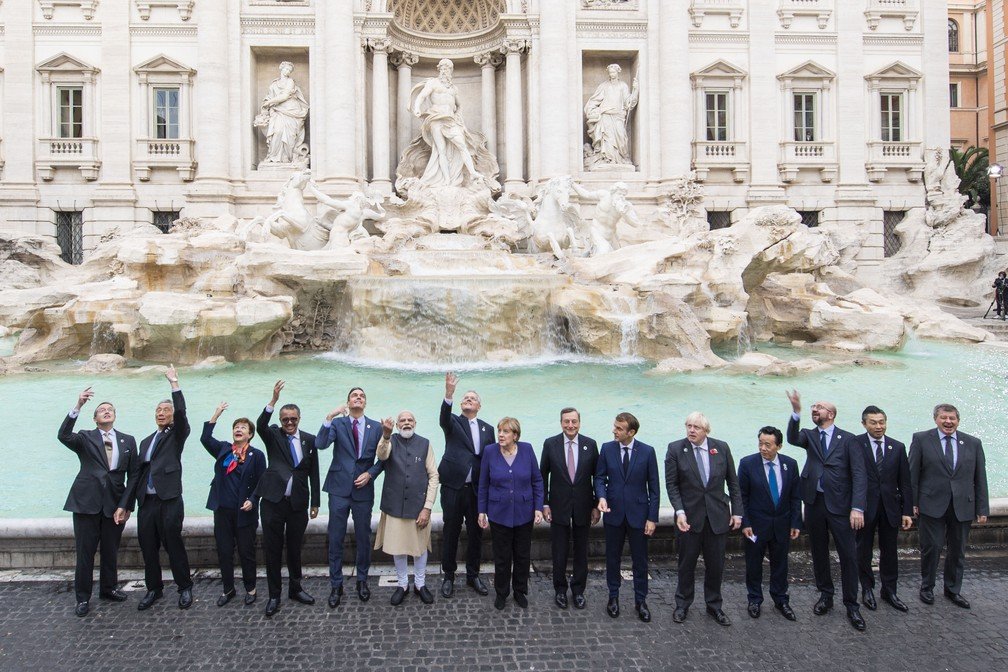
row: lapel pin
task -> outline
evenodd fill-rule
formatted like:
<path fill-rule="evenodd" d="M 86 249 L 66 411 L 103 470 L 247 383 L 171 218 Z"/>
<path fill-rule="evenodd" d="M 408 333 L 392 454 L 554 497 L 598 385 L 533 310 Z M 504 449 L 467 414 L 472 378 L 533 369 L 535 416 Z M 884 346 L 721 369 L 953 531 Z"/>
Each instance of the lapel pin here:
<path fill-rule="evenodd" d="M 718 454 L 718 453 L 717 449 L 710 449 L 709 451 L 709 455 L 713 456 Z"/>
<path fill-rule="evenodd" d="M 683 450 L 684 453 L 688 453 L 689 452 L 688 448 L 684 447 Z"/>
<path fill-rule="evenodd" d="M 786 463 L 782 463 L 782 467 L 783 471 L 787 471 L 787 465 Z"/>

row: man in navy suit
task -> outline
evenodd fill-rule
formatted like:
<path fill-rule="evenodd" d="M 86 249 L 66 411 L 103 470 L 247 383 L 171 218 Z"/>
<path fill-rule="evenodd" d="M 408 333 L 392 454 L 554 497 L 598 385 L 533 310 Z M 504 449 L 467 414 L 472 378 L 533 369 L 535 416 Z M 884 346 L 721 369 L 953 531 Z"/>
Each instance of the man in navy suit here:
<path fill-rule="evenodd" d="M 829 537 L 832 536 L 840 560 L 843 600 L 849 621 L 856 630 L 864 631 L 866 626 L 857 601 L 858 575 L 855 531 L 863 528 L 867 494 L 867 480 L 865 463 L 853 434 L 835 426 L 836 406 L 828 402 L 816 402 L 811 409 L 811 417 L 816 429 L 799 429 L 801 401 L 797 390 L 787 394 L 793 410 L 787 429 L 788 443 L 806 450 L 806 461 L 801 474 L 806 527 L 809 533 L 815 580 L 820 596 L 812 611 L 817 615 L 825 615 L 833 606 L 834 586 L 830 570 Z"/>
<path fill-rule="evenodd" d="M 607 613 L 612 618 L 618 617 L 620 612 L 618 597 L 621 584 L 620 565 L 624 543 L 628 537 L 631 551 L 635 605 L 639 618 L 650 623 L 651 615 L 645 600 L 648 592 L 648 579 L 647 538 L 653 535 L 657 525 L 660 494 L 657 461 L 654 448 L 635 439 L 640 423 L 631 413 L 623 412 L 616 416 L 613 427 L 614 441 L 603 444 L 596 469 L 595 488 L 599 511 L 603 513 L 606 544 L 606 571 L 609 594 Z"/>
<path fill-rule="evenodd" d="M 863 528 L 857 532 L 858 561 L 863 604 L 872 611 L 877 608 L 874 592 L 875 583 L 872 568 L 874 538 L 877 530 L 880 559 L 881 598 L 896 609 L 904 612 L 909 609 L 897 596 L 898 561 L 897 552 L 897 538 L 900 529 L 909 530 L 912 524 L 912 501 L 909 462 L 904 444 L 886 435 L 887 415 L 879 408 L 872 405 L 862 411 L 862 423 L 867 432 L 854 438 L 861 448 L 865 463 L 867 478 L 867 496 Z"/>
<path fill-rule="evenodd" d="M 382 435 L 382 423 L 365 417 L 366 396 L 362 388 L 354 387 L 349 391 L 346 404 L 328 414 L 315 439 L 316 448 L 323 451 L 330 445 L 334 446 L 333 459 L 322 488 L 329 495 L 328 554 L 331 591 L 328 601 L 329 608 L 334 608 L 340 604 L 343 593 L 343 549 L 349 515 L 353 516 L 356 547 L 356 591 L 360 601 L 367 602 L 371 594 L 367 583 L 370 564 L 371 540 L 371 519 L 374 502 L 374 480 L 384 468 L 384 463 L 376 460 L 377 444 Z"/>
<path fill-rule="evenodd" d="M 798 463 L 792 458 L 779 454 L 783 441 L 782 432 L 775 427 L 767 426 L 758 431 L 759 453 L 744 457 L 739 464 L 738 475 L 743 507 L 743 534 L 750 542 L 745 544 L 746 578 L 749 616 L 759 618 L 763 601 L 762 578 L 763 557 L 769 553 L 770 567 L 770 593 L 776 607 L 787 620 L 796 621 L 796 616 L 789 604 L 788 587 L 788 557 L 790 541 L 799 538 L 802 515 L 801 485 Z"/>
<path fill-rule="evenodd" d="M 445 450 L 438 467 L 443 515 L 442 566 L 443 578 L 440 595 L 448 599 L 454 594 L 454 580 L 457 567 L 457 548 L 464 519 L 467 536 L 466 565 L 466 583 L 482 596 L 488 595 L 489 589 L 479 575 L 482 532 L 478 522 L 478 507 L 477 492 L 483 448 L 495 442 L 494 428 L 476 417 L 482 405 L 479 395 L 473 390 L 466 391 L 460 403 L 460 414 L 452 414 L 453 397 L 459 378 L 449 371 L 445 378 L 445 395 L 441 405 L 439 423 L 445 437 Z"/>

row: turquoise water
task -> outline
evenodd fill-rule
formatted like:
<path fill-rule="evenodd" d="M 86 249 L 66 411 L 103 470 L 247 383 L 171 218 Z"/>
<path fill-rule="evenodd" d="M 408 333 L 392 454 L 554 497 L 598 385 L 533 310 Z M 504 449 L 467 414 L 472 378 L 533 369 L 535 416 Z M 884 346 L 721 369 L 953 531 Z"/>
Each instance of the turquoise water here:
<path fill-rule="evenodd" d="M 600 442 L 611 439 L 611 421 L 618 411 L 632 411 L 642 424 L 637 438 L 656 447 L 662 460 L 667 443 L 684 436 L 683 419 L 691 410 L 703 410 L 713 424 L 712 436 L 729 441 L 736 459 L 756 451 L 755 431 L 766 423 L 784 429 L 791 410 L 784 389 L 795 386 L 802 394 L 806 427 L 809 406 L 818 399 L 831 400 L 839 407 L 838 427 L 860 433 L 860 410 L 876 403 L 889 414 L 889 434 L 908 443 L 912 432 L 933 427 L 931 408 L 937 402 L 954 402 L 963 414 L 961 429 L 984 440 L 991 496 L 1008 496 L 1008 441 L 1004 438 L 1008 352 L 985 347 L 913 342 L 900 353 L 876 355 L 886 366 L 847 366 L 794 378 L 744 376 L 715 371 L 659 377 L 644 374 L 650 367 L 643 363 L 556 362 L 501 369 L 461 371 L 458 398 L 465 389 L 478 389 L 484 402 L 480 416 L 493 424 L 504 415 L 516 416 L 522 423 L 522 438 L 539 448 L 546 437 L 559 432 L 559 408 L 572 404 L 582 412 L 582 431 Z M 185 508 L 190 515 L 204 515 L 213 462 L 198 441 L 202 425 L 222 399 L 231 404 L 218 424 L 217 438 L 229 439 L 231 421 L 244 415 L 254 420 L 270 397 L 275 380 L 288 380 L 280 402 L 295 402 L 302 408 L 302 428 L 315 433 L 327 412 L 344 403 L 349 388 L 360 385 L 368 394 L 367 416 L 378 419 L 408 408 L 417 415 L 417 432 L 432 439 L 436 452 L 441 452 L 442 436 L 436 420 L 444 390 L 443 373 L 360 366 L 328 358 L 302 356 L 209 369 L 180 369 L 181 386 L 186 395 L 193 431 L 183 458 Z M 78 465 L 75 455 L 56 440 L 58 426 L 84 386 L 93 385 L 97 399 L 85 407 L 77 428 L 92 428 L 91 414 L 97 401 L 110 400 L 117 406 L 117 428 L 141 438 L 154 430 L 154 406 L 170 392 L 166 379 L 159 373 L 80 374 L 68 362 L 51 370 L 0 378 L 0 425 L 8 429 L 0 449 L 0 517 L 70 516 L 61 509 Z M 786 453 L 803 462 L 803 450 L 785 447 Z M 796 357 L 808 354 L 774 349 L 776 356 Z M 332 457 L 322 453 L 322 479 Z"/>

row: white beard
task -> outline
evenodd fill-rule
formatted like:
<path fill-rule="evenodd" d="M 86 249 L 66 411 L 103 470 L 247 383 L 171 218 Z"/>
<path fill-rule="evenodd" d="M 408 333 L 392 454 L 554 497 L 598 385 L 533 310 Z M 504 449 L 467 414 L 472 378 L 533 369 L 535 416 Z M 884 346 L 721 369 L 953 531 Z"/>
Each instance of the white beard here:
<path fill-rule="evenodd" d="M 406 440 L 411 439 L 415 432 L 412 428 L 408 430 L 399 430 L 400 437 Z"/>

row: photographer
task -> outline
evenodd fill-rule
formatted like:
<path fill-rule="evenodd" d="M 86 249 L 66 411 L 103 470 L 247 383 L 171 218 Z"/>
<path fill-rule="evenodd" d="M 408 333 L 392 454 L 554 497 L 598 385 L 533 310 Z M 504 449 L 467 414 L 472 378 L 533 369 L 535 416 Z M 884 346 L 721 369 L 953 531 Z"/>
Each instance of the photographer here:
<path fill-rule="evenodd" d="M 1008 283 L 1008 274 L 1004 271 L 1000 271 L 997 276 L 992 285 L 994 289 L 994 300 L 996 304 L 996 313 L 999 319 L 1005 320 L 1008 313 Z"/>

